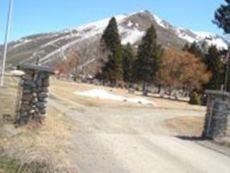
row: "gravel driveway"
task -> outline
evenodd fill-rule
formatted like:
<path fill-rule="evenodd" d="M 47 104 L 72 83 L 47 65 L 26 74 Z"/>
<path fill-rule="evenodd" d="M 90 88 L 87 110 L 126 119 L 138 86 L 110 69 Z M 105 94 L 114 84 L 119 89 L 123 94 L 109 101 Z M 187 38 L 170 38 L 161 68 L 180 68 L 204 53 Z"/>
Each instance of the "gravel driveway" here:
<path fill-rule="evenodd" d="M 73 141 L 74 145 L 72 156 L 79 173 L 206 173 L 230 173 L 230 157 L 227 155 L 202 146 L 198 142 L 190 140 L 184 140 L 177 137 L 180 134 L 165 127 L 164 122 L 169 119 L 182 116 L 203 116 L 205 111 L 194 110 L 154 108 L 155 107 L 111 107 L 107 105 L 97 106 L 92 106 L 80 105 L 71 101 L 66 101 L 59 99 L 51 99 L 50 104 L 62 111 L 75 122 L 79 129 L 73 136 Z"/>

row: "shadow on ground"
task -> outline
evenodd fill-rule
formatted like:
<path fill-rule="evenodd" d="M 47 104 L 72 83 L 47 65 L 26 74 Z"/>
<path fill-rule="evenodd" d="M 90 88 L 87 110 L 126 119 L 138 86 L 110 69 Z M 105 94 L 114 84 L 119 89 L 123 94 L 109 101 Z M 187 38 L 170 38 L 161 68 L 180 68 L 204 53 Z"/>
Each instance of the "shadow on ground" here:
<path fill-rule="evenodd" d="M 200 141 L 211 140 L 202 136 L 176 136 L 177 138 L 188 141 Z"/>

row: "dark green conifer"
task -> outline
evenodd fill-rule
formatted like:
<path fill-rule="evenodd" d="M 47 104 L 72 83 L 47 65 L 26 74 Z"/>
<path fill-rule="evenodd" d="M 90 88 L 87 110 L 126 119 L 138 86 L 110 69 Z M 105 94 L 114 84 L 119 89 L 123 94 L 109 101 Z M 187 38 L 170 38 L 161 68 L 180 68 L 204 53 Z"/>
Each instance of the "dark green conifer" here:
<path fill-rule="evenodd" d="M 206 54 L 204 61 L 206 65 L 208 70 L 211 71 L 212 75 L 212 76 L 209 82 L 205 85 L 205 89 L 220 90 L 221 88 L 222 83 L 223 85 L 224 77 L 223 72 L 224 68 L 223 64 L 221 60 L 220 53 L 216 47 L 217 46 L 211 46 L 208 51 L 208 54 Z"/>
<path fill-rule="evenodd" d="M 122 53 L 122 60 L 123 74 L 123 78 L 124 82 L 131 83 L 133 82 L 133 65 L 135 57 L 134 54 L 133 50 L 130 44 L 125 45 L 127 46 L 123 46 Z"/>
<path fill-rule="evenodd" d="M 146 85 L 149 84 L 153 83 L 155 78 L 156 78 L 156 74 L 159 69 L 161 65 L 161 61 L 162 51 L 161 46 L 157 44 L 157 35 L 154 27 L 153 25 L 146 31 L 146 35 L 143 37 L 142 42 L 139 47 L 138 50 L 137 60 L 135 62 L 135 79 L 143 84 L 143 95 L 147 95 Z"/>
<path fill-rule="evenodd" d="M 215 18 L 213 22 L 219 27 L 223 29 L 226 34 L 229 34 L 230 32 L 230 0 L 225 0 L 226 4 L 220 6 L 215 13 Z"/>
<path fill-rule="evenodd" d="M 102 69 L 102 73 L 101 75 L 104 81 L 107 81 L 114 85 L 118 82 L 116 81 L 121 81 L 122 79 L 122 58 L 121 42 L 118 29 L 117 23 L 115 18 L 113 17 L 109 22 L 109 23 L 102 36 L 101 41 L 104 51 L 108 53 L 108 57 Z"/>
<path fill-rule="evenodd" d="M 189 46 L 187 43 L 184 47 L 183 50 L 188 52 L 194 55 L 199 58 L 202 58 L 203 57 L 203 53 L 202 50 L 198 44 L 199 43 L 194 42 Z"/>

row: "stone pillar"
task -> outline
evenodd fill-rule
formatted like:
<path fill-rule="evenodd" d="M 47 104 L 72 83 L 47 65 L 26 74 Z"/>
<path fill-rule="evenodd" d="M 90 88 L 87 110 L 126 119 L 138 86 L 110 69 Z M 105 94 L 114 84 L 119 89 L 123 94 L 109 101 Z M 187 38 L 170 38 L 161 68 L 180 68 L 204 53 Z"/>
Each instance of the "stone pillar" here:
<path fill-rule="evenodd" d="M 226 137 L 230 137 L 230 93 L 223 92 L 219 91 L 206 91 L 207 95 L 208 95 L 207 112 L 205 119 L 205 121 L 203 133 L 203 137 L 214 139 Z"/>
<path fill-rule="evenodd" d="M 20 66 L 20 69 L 24 71 L 26 75 L 22 76 L 21 85 L 21 96 L 17 121 L 20 124 L 26 124 L 31 121 L 37 122 L 38 123 L 42 123 L 46 115 L 46 111 L 48 100 L 48 96 L 49 78 L 50 76 L 53 72 L 49 69 L 44 67 L 28 65 L 22 65 L 24 66 Z"/>

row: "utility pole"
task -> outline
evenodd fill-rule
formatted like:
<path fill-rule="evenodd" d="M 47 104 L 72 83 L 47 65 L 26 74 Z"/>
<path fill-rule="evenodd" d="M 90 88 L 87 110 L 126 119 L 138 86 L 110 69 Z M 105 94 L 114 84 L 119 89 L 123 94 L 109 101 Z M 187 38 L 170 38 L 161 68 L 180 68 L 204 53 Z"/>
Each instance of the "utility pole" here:
<path fill-rule="evenodd" d="M 9 0 L 9 7 L 7 19 L 6 31 L 5 36 L 4 50 L 3 54 L 2 65 L 1 71 L 0 82 L 0 86 L 3 86 L 4 84 L 4 76 L 5 72 L 6 60 L 7 55 L 8 43 L 8 39 L 11 26 L 12 13 L 14 0 Z"/>
<path fill-rule="evenodd" d="M 229 72 L 229 68 L 230 54 L 230 47 L 229 45 L 228 50 L 226 57 L 226 67 L 225 78 L 224 91 L 227 92 L 228 86 Z"/>

